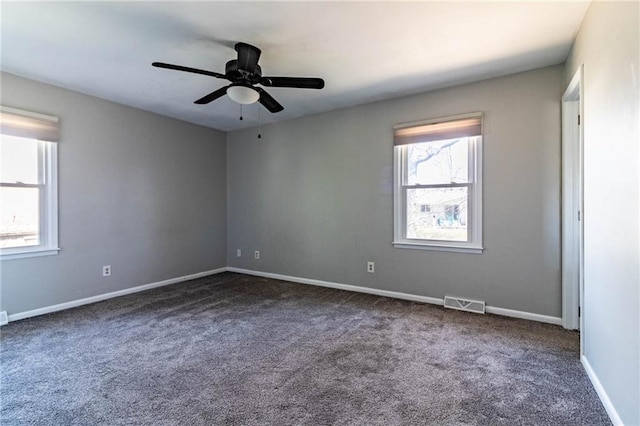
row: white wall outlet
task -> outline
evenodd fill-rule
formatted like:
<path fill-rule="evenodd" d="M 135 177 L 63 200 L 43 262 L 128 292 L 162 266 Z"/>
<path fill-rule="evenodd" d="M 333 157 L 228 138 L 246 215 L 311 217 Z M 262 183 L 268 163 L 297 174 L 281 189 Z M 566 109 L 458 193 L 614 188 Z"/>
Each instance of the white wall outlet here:
<path fill-rule="evenodd" d="M 104 267 L 103 265 L 102 273 L 103 277 L 107 277 L 111 275 L 111 266 L 109 265 L 105 265 Z"/>
<path fill-rule="evenodd" d="M 237 249 L 236 252 L 237 257 L 241 257 L 241 249 Z"/>
<path fill-rule="evenodd" d="M 367 262 L 367 272 L 371 273 L 375 273 L 375 263 L 373 262 Z"/>
<path fill-rule="evenodd" d="M 260 257 L 260 253 L 257 249 L 254 253 L 254 257 L 255 259 L 259 259 Z"/>

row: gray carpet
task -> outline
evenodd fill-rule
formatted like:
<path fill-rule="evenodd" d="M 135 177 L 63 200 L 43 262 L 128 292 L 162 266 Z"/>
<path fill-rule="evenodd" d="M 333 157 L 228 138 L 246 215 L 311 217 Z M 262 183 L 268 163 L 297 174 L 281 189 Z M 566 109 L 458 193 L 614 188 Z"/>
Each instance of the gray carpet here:
<path fill-rule="evenodd" d="M 6 425 L 481 425 L 606 425 L 611 424 L 578 360 L 579 335 L 556 326 L 515 319 L 447 310 L 441 307 L 229 273 L 225 273 L 48 315 L 15 322 L 1 328 L 1 424 Z"/>

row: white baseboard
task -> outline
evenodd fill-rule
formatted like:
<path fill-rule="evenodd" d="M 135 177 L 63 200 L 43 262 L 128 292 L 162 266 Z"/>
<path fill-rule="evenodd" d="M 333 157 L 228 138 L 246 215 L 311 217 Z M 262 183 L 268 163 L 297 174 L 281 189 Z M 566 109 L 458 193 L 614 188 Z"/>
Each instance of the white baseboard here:
<path fill-rule="evenodd" d="M 381 296 L 425 303 L 440 305 L 444 305 L 444 299 L 416 295 L 405 293 L 344 284 L 304 278 L 244 269 L 233 267 L 226 267 L 227 271 L 262 277 L 282 280 L 299 283 L 319 286 L 364 293 Z M 561 318 L 526 312 L 490 306 L 486 306 L 486 312 L 493 314 L 524 319 L 559 325 L 563 324 Z"/>
<path fill-rule="evenodd" d="M 514 310 L 503 308 L 491 306 L 486 306 L 486 312 L 492 314 L 523 319 L 546 323 L 557 325 L 562 325 L 562 318 L 527 312 Z"/>
<path fill-rule="evenodd" d="M 7 312 L 5 311 L 1 311 L 0 314 L 0 326 L 5 325 L 8 323 L 8 319 Z"/>
<path fill-rule="evenodd" d="M 8 321 L 10 322 L 59 311 L 76 307 L 101 301 L 147 290 L 193 279 L 224 272 L 228 269 L 223 267 L 216 269 L 188 275 L 175 278 L 134 287 L 81 299 L 50 306 L 36 309 L 19 313 L 8 315 Z"/>
<path fill-rule="evenodd" d="M 624 425 L 615 408 L 608 396 L 604 388 L 598 378 L 585 355 L 581 355 L 581 361 L 584 368 L 597 393 L 611 420 L 614 426 L 624 426 Z"/>

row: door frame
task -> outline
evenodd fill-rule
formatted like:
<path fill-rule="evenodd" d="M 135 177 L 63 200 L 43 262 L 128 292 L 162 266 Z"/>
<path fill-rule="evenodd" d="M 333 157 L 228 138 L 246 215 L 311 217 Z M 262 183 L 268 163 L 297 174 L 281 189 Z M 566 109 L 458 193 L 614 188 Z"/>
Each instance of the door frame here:
<path fill-rule="evenodd" d="M 584 265 L 583 242 L 584 238 L 583 227 L 584 218 L 583 201 L 584 163 L 583 165 L 584 127 L 583 65 L 581 65 L 567 87 L 562 98 L 562 321 L 564 328 L 583 330 L 583 319 L 585 314 L 580 307 L 584 307 L 583 301 L 584 293 Z M 581 337 L 581 354 L 584 343 Z"/>

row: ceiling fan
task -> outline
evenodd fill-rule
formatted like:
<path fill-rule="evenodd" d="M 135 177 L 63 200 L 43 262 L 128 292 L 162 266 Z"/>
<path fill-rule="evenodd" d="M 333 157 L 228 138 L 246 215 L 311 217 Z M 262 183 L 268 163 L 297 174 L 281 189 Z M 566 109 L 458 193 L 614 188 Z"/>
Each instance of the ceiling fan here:
<path fill-rule="evenodd" d="M 311 89 L 322 89 L 324 85 L 324 80 L 320 78 L 288 77 L 263 77 L 261 67 L 257 64 L 262 51 L 254 46 L 241 42 L 234 45 L 239 58 L 227 61 L 224 74 L 177 65 L 153 61 L 152 65 L 156 67 L 188 72 L 210 76 L 231 81 L 230 85 L 223 87 L 195 101 L 196 104 L 207 104 L 227 94 L 233 100 L 241 104 L 251 104 L 258 101 L 268 110 L 272 113 L 280 112 L 285 108 L 262 88 L 255 85 L 269 87 L 300 88 Z"/>

